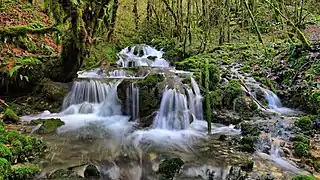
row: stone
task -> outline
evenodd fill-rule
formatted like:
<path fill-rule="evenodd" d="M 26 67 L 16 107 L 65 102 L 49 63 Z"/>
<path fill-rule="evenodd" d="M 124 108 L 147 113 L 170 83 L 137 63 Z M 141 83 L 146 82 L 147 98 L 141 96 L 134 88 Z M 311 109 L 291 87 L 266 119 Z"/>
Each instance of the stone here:
<path fill-rule="evenodd" d="M 40 134 L 52 133 L 56 132 L 57 128 L 64 125 L 65 123 L 59 119 L 55 119 L 53 118 L 51 119 L 40 119 L 34 120 L 29 123 L 32 125 L 36 125 L 41 124 L 41 126 L 35 131 Z"/>
<path fill-rule="evenodd" d="M 15 123 L 19 122 L 20 119 L 12 109 L 8 108 L 7 107 L 4 113 L 3 122 L 8 123 Z"/>
<path fill-rule="evenodd" d="M 84 172 L 84 177 L 87 178 L 98 178 L 100 177 L 100 173 L 98 169 L 95 165 L 89 164 L 86 168 Z"/>

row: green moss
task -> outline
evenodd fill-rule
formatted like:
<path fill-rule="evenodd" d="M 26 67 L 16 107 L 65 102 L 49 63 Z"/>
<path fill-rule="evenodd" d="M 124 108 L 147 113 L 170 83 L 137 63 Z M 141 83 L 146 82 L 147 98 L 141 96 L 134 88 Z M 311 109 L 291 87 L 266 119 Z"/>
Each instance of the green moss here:
<path fill-rule="evenodd" d="M 10 161 L 12 158 L 12 153 L 10 149 L 11 148 L 9 148 L 3 144 L 0 144 L 0 157 L 5 158 Z"/>
<path fill-rule="evenodd" d="M 138 84 L 142 85 L 143 86 L 152 86 L 150 87 L 154 86 L 153 87 L 164 80 L 164 76 L 160 74 L 150 74 L 152 75 L 148 75 L 145 79 L 139 81 Z"/>
<path fill-rule="evenodd" d="M 257 104 L 254 102 L 252 98 L 245 96 L 239 96 L 241 97 L 237 97 L 234 101 L 234 108 L 235 112 L 239 113 L 242 119 L 250 119 L 251 116 L 255 113 L 258 108 Z"/>
<path fill-rule="evenodd" d="M 309 139 L 303 136 L 296 136 L 291 139 L 294 141 L 293 146 L 294 151 L 294 155 L 298 157 L 308 157 L 310 156 L 309 147 Z"/>
<path fill-rule="evenodd" d="M 18 122 L 19 120 L 19 118 L 14 111 L 9 108 L 6 108 L 4 115 L 4 122 Z"/>
<path fill-rule="evenodd" d="M 302 130 L 305 131 L 309 131 L 313 129 L 313 121 L 312 121 L 310 116 L 304 116 L 299 119 L 300 120 L 295 121 L 295 123 L 294 124 Z"/>
<path fill-rule="evenodd" d="M 254 136 L 243 136 L 245 137 L 241 137 L 243 138 L 241 139 L 239 148 L 241 151 L 250 152 L 248 153 L 253 153 L 255 150 L 255 143 L 257 142 L 258 138 Z"/>
<path fill-rule="evenodd" d="M 292 180 L 318 180 L 314 177 L 305 175 L 300 175 L 293 177 Z"/>
<path fill-rule="evenodd" d="M 59 119 L 38 119 L 30 122 L 34 125 L 38 124 L 42 124 L 38 130 L 37 132 L 40 134 L 52 133 L 56 132 L 57 128 L 59 128 L 59 127 L 64 125 L 65 123 Z"/>
<path fill-rule="evenodd" d="M 6 179 L 10 176 L 11 170 L 11 166 L 9 162 L 5 159 L 4 158 L 0 158 L 0 179 L 2 180 Z"/>
<path fill-rule="evenodd" d="M 238 81 L 234 80 L 230 80 L 232 81 L 229 81 L 223 94 L 223 102 L 228 108 L 232 108 L 233 106 L 233 101 L 239 96 L 243 94 L 242 86 L 241 85 Z"/>
<path fill-rule="evenodd" d="M 209 82 L 209 90 L 212 91 L 216 89 L 217 89 L 217 87 L 220 81 L 220 75 L 221 77 L 220 70 L 215 64 L 208 64 L 210 65 L 206 65 L 208 66 Z M 202 70 L 202 75 L 203 76 L 201 77 L 205 77 L 205 71 L 206 73 L 205 69 L 203 72 Z M 203 87 L 205 84 L 204 78 L 203 79 Z"/>
<path fill-rule="evenodd" d="M 164 160 L 159 166 L 158 174 L 159 172 L 162 176 L 162 179 L 173 179 L 175 175 L 175 174 L 179 172 L 181 167 L 184 163 L 185 162 L 181 159 L 177 157 L 175 158 L 169 158 Z"/>
<path fill-rule="evenodd" d="M 31 179 L 40 172 L 40 170 L 39 166 L 32 164 L 21 164 L 12 166 L 11 178 L 15 179 L 16 180 L 22 180 Z"/>

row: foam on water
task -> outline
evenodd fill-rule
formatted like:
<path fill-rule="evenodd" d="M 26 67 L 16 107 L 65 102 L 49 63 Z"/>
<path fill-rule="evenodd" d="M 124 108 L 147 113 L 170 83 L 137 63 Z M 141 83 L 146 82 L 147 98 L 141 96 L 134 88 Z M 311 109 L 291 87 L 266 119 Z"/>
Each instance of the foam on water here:
<path fill-rule="evenodd" d="M 269 110 L 282 114 L 295 112 L 293 110 L 289 108 L 283 107 L 280 100 L 276 94 L 269 90 L 262 88 L 262 89 L 264 93 L 266 101 L 267 99 L 268 105 Z"/>
<path fill-rule="evenodd" d="M 169 62 L 162 58 L 164 52 L 160 50 L 161 51 L 159 51 L 152 47 L 145 45 L 138 45 L 131 47 L 127 47 L 118 53 L 119 60 L 116 62 L 123 67 L 141 66 L 162 67 L 169 67 Z M 153 57 L 154 60 L 150 60 L 152 59 L 149 57 Z"/>

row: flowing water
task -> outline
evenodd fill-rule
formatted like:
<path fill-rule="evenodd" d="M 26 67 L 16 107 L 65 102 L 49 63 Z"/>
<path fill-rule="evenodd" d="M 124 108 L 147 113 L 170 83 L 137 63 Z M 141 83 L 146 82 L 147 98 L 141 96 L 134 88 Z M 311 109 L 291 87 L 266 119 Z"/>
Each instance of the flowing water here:
<path fill-rule="evenodd" d="M 71 90 L 66 96 L 63 102 L 62 111 L 58 113 L 51 113 L 47 111 L 34 116 L 25 116 L 20 119 L 28 121 L 40 118 L 44 119 L 55 118 L 61 119 L 65 124 L 56 130 L 61 138 L 68 138 L 61 140 L 53 140 L 58 137 L 49 137 L 59 148 L 59 157 L 49 157 L 57 160 L 52 167 L 65 165 L 67 161 L 77 164 L 87 161 L 99 162 L 100 171 L 105 173 L 110 179 L 117 179 L 121 176 L 125 176 L 129 179 L 138 180 L 147 176 L 156 177 L 154 173 L 159 163 L 149 164 L 142 160 L 151 151 L 182 152 L 192 155 L 192 162 L 199 158 L 195 150 L 198 143 L 208 138 L 207 131 L 207 123 L 204 119 L 202 104 L 203 97 L 200 92 L 200 88 L 190 72 L 176 70 L 162 57 L 164 52 L 145 45 L 138 46 L 127 47 L 118 54 L 119 58 L 118 64 L 122 67 L 108 71 L 99 69 L 94 69 L 90 71 L 83 71 L 78 73 L 78 79 L 74 82 Z M 134 81 L 125 89 L 126 95 L 126 101 L 121 103 L 116 92 L 123 79 L 144 78 L 153 71 L 166 75 L 165 71 L 171 72 L 170 76 L 181 77 L 190 77 L 192 87 L 186 84 L 179 88 L 167 87 L 162 93 L 159 108 L 151 126 L 143 129 L 139 128 L 140 112 L 140 87 Z M 210 169 L 220 173 L 219 177 L 226 177 L 225 168 L 218 165 L 211 167 L 211 165 L 186 167 L 182 171 L 185 177 L 200 176 L 204 179 L 210 179 Z M 268 109 L 279 113 L 290 112 L 290 109 L 282 107 L 279 99 L 273 92 L 261 88 L 268 103 Z M 270 160 L 293 171 L 298 169 L 279 155 L 279 146 L 273 146 L 268 156 Z M 233 125 L 227 126 L 212 123 L 212 134 L 226 134 L 231 135 L 240 134 L 240 130 L 235 129 Z M 124 69 L 133 66 L 150 67 L 156 70 L 147 69 L 147 73 L 140 75 L 129 73 Z M 130 152 L 139 157 L 131 161 Z M 91 139 L 91 144 L 87 146 L 83 140 Z M 115 157 L 120 158 L 124 153 L 127 158 L 119 160 Z M 87 155 L 84 161 L 83 152 Z M 128 115 L 123 115 L 122 109 Z"/>

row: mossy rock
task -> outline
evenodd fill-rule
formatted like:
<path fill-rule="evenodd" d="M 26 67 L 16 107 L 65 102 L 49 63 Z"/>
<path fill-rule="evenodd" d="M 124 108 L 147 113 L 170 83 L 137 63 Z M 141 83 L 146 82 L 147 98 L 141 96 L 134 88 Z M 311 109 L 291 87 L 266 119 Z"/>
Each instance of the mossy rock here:
<path fill-rule="evenodd" d="M 230 81 L 229 81 L 224 91 L 223 96 L 223 101 L 224 105 L 230 109 L 232 109 L 234 100 L 238 97 L 242 95 L 244 95 L 241 84 L 237 81 L 236 80 L 232 80 Z"/>
<path fill-rule="evenodd" d="M 295 176 L 291 179 L 294 180 L 318 180 L 316 178 L 312 176 L 302 175 L 297 175 L 299 176 Z"/>
<path fill-rule="evenodd" d="M 3 121 L 6 123 L 14 123 L 19 122 L 20 119 L 12 109 L 8 108 L 6 108 L 4 115 Z"/>
<path fill-rule="evenodd" d="M 59 169 L 53 172 L 53 173 L 49 175 L 48 179 L 53 180 L 69 179 L 80 179 L 81 177 L 77 175 L 74 171 L 66 169 Z"/>
<path fill-rule="evenodd" d="M 58 83 L 50 82 L 52 81 L 48 81 L 44 83 L 43 84 L 42 92 L 48 100 L 55 101 L 62 101 L 64 97 L 67 93 L 68 92 L 66 88 L 60 87 L 59 87 Z"/>
<path fill-rule="evenodd" d="M 173 179 L 175 175 L 179 172 L 182 166 L 183 164 L 184 166 L 184 162 L 181 158 L 175 157 L 171 158 L 168 158 L 163 161 L 159 166 L 158 174 L 159 172 L 161 175 L 161 179 Z"/>
<path fill-rule="evenodd" d="M 309 131 L 313 129 L 313 122 L 310 116 L 302 116 L 304 117 L 300 117 L 299 120 L 295 121 L 294 124 L 302 130 L 305 131 Z"/>
<path fill-rule="evenodd" d="M 40 167 L 34 164 L 17 164 L 12 166 L 11 178 L 15 180 L 22 180 L 31 179 L 35 176 L 40 172 Z"/>
<path fill-rule="evenodd" d="M 234 101 L 234 108 L 235 112 L 239 113 L 241 117 L 245 119 L 249 119 L 255 112 L 258 108 L 258 107 L 254 101 L 253 102 L 252 98 L 245 96 L 239 96 L 241 97 L 237 97 Z"/>
<path fill-rule="evenodd" d="M 262 133 L 261 132 L 258 126 L 254 124 L 248 123 L 241 123 L 241 134 L 245 136 L 249 135 L 250 136 L 258 136 Z"/>
<path fill-rule="evenodd" d="M 244 136 L 243 138 L 242 136 L 242 140 L 241 138 L 239 149 L 242 151 L 252 153 L 255 151 L 255 143 L 257 142 L 258 138 L 254 136 Z"/>
<path fill-rule="evenodd" d="M 6 159 L 2 158 L 0 158 L 0 178 L 1 180 L 8 179 L 9 175 L 10 177 L 11 169 L 11 165 Z"/>
<path fill-rule="evenodd" d="M 249 159 L 242 165 L 241 164 L 241 169 L 248 172 L 251 171 L 252 171 L 253 167 L 254 167 L 254 163 L 253 160 Z"/>
<path fill-rule="evenodd" d="M 61 127 L 61 126 L 65 125 L 65 123 L 59 119 L 55 119 L 54 118 L 50 119 L 39 119 L 31 121 L 30 124 L 35 125 L 42 124 L 37 131 L 37 133 L 41 134 L 52 133 L 56 132 L 57 128 Z"/>

